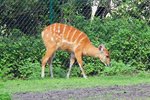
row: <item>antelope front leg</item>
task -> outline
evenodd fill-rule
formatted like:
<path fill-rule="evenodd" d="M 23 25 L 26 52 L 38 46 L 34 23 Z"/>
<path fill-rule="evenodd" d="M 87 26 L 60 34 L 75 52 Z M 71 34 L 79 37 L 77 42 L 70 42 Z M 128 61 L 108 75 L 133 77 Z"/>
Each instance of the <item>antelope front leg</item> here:
<path fill-rule="evenodd" d="M 84 70 L 82 66 L 83 65 L 82 62 L 82 53 L 81 52 L 77 52 L 76 51 L 75 56 L 79 65 L 81 71 L 84 78 L 87 79 L 87 75 L 86 77 Z"/>
<path fill-rule="evenodd" d="M 69 69 L 67 74 L 67 78 L 69 78 L 72 66 L 73 65 L 75 61 L 75 57 L 73 53 L 71 53 L 70 62 Z"/>

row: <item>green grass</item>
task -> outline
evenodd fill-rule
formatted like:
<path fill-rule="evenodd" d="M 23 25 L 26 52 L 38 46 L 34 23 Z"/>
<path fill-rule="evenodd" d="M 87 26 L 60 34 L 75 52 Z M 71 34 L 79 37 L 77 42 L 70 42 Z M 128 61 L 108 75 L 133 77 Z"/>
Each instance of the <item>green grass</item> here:
<path fill-rule="evenodd" d="M 4 94 L 0 94 L 0 100 L 11 100 L 11 98 L 9 94 L 7 93 L 2 93 Z"/>
<path fill-rule="evenodd" d="M 47 78 L 34 80 L 14 80 L 0 81 L 0 87 L 1 85 L 0 92 L 1 93 L 5 94 L 6 93 L 11 94 L 21 92 L 32 92 L 41 91 L 56 90 L 65 89 L 80 88 L 93 87 L 100 86 L 104 86 L 121 85 L 131 85 L 135 84 L 144 83 L 150 84 L 150 75 L 143 75 L 141 76 L 111 76 L 91 77 L 87 78 L 89 79 L 79 78 L 79 77 L 67 79 L 63 78 L 57 79 L 56 78 L 52 79 Z"/>

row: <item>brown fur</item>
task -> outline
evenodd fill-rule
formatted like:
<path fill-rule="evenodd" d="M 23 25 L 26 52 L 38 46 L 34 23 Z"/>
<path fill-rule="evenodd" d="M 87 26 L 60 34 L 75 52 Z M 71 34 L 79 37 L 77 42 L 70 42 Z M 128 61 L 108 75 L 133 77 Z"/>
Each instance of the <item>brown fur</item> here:
<path fill-rule="evenodd" d="M 51 60 L 52 56 L 55 52 L 55 51 L 59 49 L 68 51 L 72 53 L 75 57 L 76 58 L 84 77 L 86 77 L 84 73 L 84 71 L 82 67 L 82 55 L 92 56 L 94 57 L 98 57 L 103 63 L 108 65 L 110 62 L 109 53 L 107 49 L 103 46 L 101 47 L 101 51 L 100 49 L 95 47 L 90 41 L 87 35 L 79 30 L 75 28 L 74 27 L 59 23 L 54 23 L 54 24 L 47 26 L 42 32 L 42 38 L 46 48 L 46 53 L 42 60 L 42 73 L 44 73 L 45 66 L 47 61 Z M 42 77 L 44 77 L 43 74 Z M 74 59 L 74 58 L 70 58 L 73 59 Z"/>

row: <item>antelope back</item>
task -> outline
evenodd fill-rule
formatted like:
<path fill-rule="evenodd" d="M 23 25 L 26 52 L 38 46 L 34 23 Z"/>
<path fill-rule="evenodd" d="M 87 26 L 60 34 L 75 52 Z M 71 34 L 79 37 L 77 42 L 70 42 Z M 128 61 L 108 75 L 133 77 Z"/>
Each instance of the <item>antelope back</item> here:
<path fill-rule="evenodd" d="M 55 24 L 52 24 L 48 26 L 43 30 L 42 35 L 45 45 L 47 45 L 51 43 L 55 43 L 56 44 L 58 48 L 62 49 L 66 49 L 71 50 L 71 51 L 75 49 L 79 46 L 85 43 L 90 43 L 90 41 L 86 34 L 76 28 L 73 27 L 65 24 L 57 23 L 53 23 Z"/>

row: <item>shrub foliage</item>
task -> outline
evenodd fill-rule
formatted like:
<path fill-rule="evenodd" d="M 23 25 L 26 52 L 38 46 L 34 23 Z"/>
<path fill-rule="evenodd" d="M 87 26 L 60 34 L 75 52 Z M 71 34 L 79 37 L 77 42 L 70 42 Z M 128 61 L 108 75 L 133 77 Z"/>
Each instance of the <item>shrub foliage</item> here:
<path fill-rule="evenodd" d="M 103 74 L 107 75 L 124 74 L 128 74 L 133 72 L 144 71 L 150 70 L 150 65 L 149 61 L 150 57 L 150 27 L 144 21 L 127 17 L 128 18 L 110 19 L 103 19 L 105 20 L 96 19 L 90 23 L 81 16 L 76 16 L 74 21 L 70 24 L 76 27 L 87 34 L 94 45 L 97 46 L 101 43 L 105 44 L 109 50 L 111 55 L 112 62 L 112 66 L 107 68 L 101 63 L 98 59 L 90 57 L 83 57 L 84 63 L 84 68 L 87 75 L 96 75 Z M 0 39 L 0 77 L 12 79 L 15 78 L 27 79 L 28 78 L 39 78 L 41 69 L 40 65 L 42 56 L 44 55 L 45 49 L 41 39 L 41 35 L 33 36 L 28 36 L 21 33 L 18 29 L 13 29 L 10 33 L 12 34 L 8 36 L 1 36 Z M 56 56 L 53 62 L 54 69 L 54 73 L 55 77 L 65 77 L 68 69 L 69 63 L 69 53 L 60 51 L 56 53 Z M 80 70 L 76 62 L 71 73 L 72 76 L 81 76 Z M 47 67 L 46 75 L 49 75 L 49 70 Z"/>

